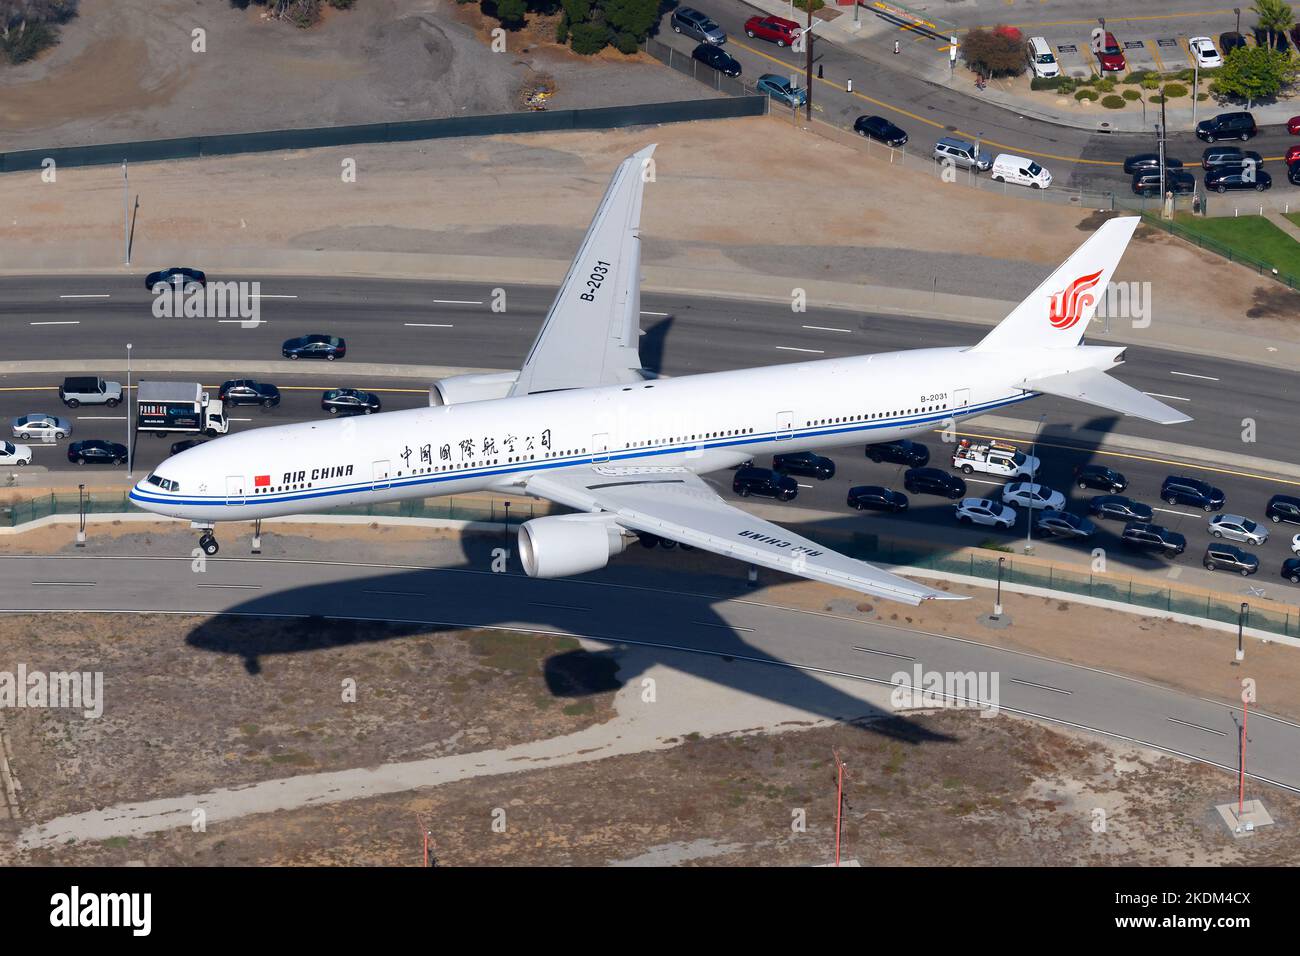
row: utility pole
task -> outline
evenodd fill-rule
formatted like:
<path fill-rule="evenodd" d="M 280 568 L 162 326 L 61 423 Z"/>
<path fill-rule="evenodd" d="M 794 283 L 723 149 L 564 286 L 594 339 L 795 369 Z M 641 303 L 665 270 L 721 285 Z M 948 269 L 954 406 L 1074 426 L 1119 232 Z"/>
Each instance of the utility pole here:
<path fill-rule="evenodd" d="M 127 461 L 128 469 L 127 478 L 132 479 L 132 416 L 131 383 L 131 357 L 132 343 L 126 343 L 127 374 L 126 393 L 124 397 L 126 401 L 126 421 Z"/>
<path fill-rule="evenodd" d="M 1197 100 L 1199 81 L 1199 58 L 1194 56 L 1194 79 L 1192 97 L 1192 107 L 1193 111 L 1192 120 L 1192 127 L 1194 131 L 1196 127 L 1197 105 Z"/>
<path fill-rule="evenodd" d="M 840 867 L 843 796 L 843 783 L 845 767 L 837 752 L 833 751 L 834 758 L 837 766 L 837 799 L 836 824 L 835 866 Z"/>

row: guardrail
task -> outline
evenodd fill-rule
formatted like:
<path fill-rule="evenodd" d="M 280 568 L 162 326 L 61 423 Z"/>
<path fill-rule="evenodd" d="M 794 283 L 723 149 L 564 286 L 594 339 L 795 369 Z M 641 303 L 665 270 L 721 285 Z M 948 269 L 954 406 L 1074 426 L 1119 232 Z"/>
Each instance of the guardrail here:
<path fill-rule="evenodd" d="M 48 159 L 63 167 L 200 158 L 209 156 L 367 144 L 403 142 L 444 138 L 589 129 L 603 129 L 761 115 L 766 109 L 766 97 L 743 96 L 572 110 L 553 110 L 344 126 L 278 130 L 118 143 L 101 145 L 24 150 L 0 154 L 0 173 L 41 169 Z"/>

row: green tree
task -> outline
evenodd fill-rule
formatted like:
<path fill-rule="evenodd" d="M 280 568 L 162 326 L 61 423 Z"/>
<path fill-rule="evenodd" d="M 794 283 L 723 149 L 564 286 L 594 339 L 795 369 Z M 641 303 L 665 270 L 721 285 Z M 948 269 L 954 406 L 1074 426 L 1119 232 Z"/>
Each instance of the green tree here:
<path fill-rule="evenodd" d="M 574 24 L 581 23 L 589 19 L 592 5 L 590 0 L 563 0 L 563 6 L 570 24 Z"/>
<path fill-rule="evenodd" d="M 1250 10 L 1256 14 L 1259 28 L 1265 30 L 1268 36 L 1270 49 L 1274 46 L 1274 39 L 1277 34 L 1285 34 L 1295 23 L 1293 9 L 1283 0 L 1257 0 Z"/>
<path fill-rule="evenodd" d="M 597 53 L 607 45 L 609 32 L 603 24 L 586 22 L 573 24 L 571 28 L 571 47 L 574 52 L 584 55 L 591 55 Z"/>
<path fill-rule="evenodd" d="M 990 76 L 1008 76 L 1019 75 L 1026 67 L 1026 58 L 1023 43 L 1004 32 L 977 28 L 968 32 L 961 44 L 960 51 L 967 66 L 981 75 Z"/>
<path fill-rule="evenodd" d="M 609 26 L 615 33 L 628 33 L 638 41 L 645 38 L 659 17 L 659 0 L 602 0 L 600 7 Z"/>
<path fill-rule="evenodd" d="M 1247 100 L 1248 109 L 1256 100 L 1274 97 L 1296 79 L 1297 67 L 1287 53 L 1261 47 L 1238 48 L 1230 52 L 1210 89 L 1217 95 Z"/>
<path fill-rule="evenodd" d="M 518 29 L 524 25 L 527 8 L 526 0 L 496 0 L 495 15 L 502 25 L 508 29 Z"/>

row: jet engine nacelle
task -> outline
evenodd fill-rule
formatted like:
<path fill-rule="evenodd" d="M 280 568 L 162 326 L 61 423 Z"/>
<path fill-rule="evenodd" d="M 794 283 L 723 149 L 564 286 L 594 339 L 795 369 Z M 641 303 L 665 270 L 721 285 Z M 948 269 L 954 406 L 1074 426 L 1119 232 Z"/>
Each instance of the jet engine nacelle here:
<path fill-rule="evenodd" d="M 631 539 L 610 516 L 602 514 L 574 514 L 542 517 L 528 520 L 519 528 L 518 543 L 523 566 L 529 577 L 556 578 L 598 570 L 606 566 L 610 557 L 623 551 Z"/>
<path fill-rule="evenodd" d="M 431 406 L 449 405 L 503 398 L 507 396 L 518 376 L 517 370 L 497 373 L 470 373 L 441 379 L 430 385 L 429 402 Z"/>

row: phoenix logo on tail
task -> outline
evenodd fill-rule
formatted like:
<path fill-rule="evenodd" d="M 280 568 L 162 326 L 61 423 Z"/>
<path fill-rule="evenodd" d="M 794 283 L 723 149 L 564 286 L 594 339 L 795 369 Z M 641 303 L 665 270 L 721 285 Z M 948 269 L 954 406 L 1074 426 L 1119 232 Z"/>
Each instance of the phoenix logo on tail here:
<path fill-rule="evenodd" d="M 1094 297 L 1087 292 L 1097 285 L 1102 270 L 1100 270 L 1089 275 L 1082 276 L 1073 281 L 1067 288 L 1050 297 L 1049 319 L 1052 326 L 1057 329 L 1068 329 L 1077 324 L 1081 317 L 1083 309 L 1094 302 Z"/>

